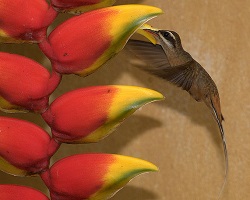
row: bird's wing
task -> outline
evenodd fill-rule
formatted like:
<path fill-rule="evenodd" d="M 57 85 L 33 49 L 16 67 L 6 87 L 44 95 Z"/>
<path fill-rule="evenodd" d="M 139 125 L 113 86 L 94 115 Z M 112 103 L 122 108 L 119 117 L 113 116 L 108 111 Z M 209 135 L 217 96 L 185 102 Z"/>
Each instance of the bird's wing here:
<path fill-rule="evenodd" d="M 127 48 L 132 52 L 139 58 L 143 60 L 147 66 L 139 67 L 142 69 L 150 73 L 166 80 L 178 86 L 187 91 L 191 88 L 195 75 L 194 71 L 196 66 L 188 64 L 179 66 L 171 66 L 166 55 L 164 51 L 160 45 L 155 45 L 148 42 L 141 41 L 137 40 L 129 40 L 127 44 Z"/>
<path fill-rule="evenodd" d="M 159 69 L 164 66 L 165 67 L 169 67 L 171 66 L 165 53 L 160 45 L 155 45 L 151 43 L 143 41 L 137 40 L 129 40 L 126 47 L 132 52 L 139 58 L 143 60 L 149 67 L 152 66 L 154 66 L 154 68 L 159 68 Z"/>

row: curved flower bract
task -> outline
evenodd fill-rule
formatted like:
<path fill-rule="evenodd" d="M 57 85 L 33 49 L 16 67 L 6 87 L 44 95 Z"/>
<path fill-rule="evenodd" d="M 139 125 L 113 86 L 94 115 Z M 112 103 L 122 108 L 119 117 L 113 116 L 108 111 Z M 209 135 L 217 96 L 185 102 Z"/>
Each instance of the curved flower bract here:
<path fill-rule="evenodd" d="M 0 52 L 0 109 L 6 112 L 20 112 L 31 110 L 31 111 L 40 112 L 44 111 L 48 106 L 48 97 L 60 82 L 60 76 L 55 73 L 51 76 L 47 69 L 42 66 L 34 61 L 25 57 L 14 54 Z"/>
<path fill-rule="evenodd" d="M 39 191 L 25 186 L 11 185 L 0 185 L 0 188 L 1 200 L 16 200 L 21 198 L 23 200 L 48 200 L 50 199 Z"/>
<path fill-rule="evenodd" d="M 111 197 L 134 177 L 142 173 L 152 171 L 158 171 L 157 167 L 151 163 L 140 159 L 125 156 L 110 154 L 79 154 L 62 159 L 56 163 L 46 172 L 42 176 L 42 177 L 49 189 L 51 194 L 52 200 L 66 200 L 71 199 L 78 200 L 82 199 L 95 200 L 104 200 Z"/>
<path fill-rule="evenodd" d="M 151 26 L 147 24 L 145 24 L 139 28 L 136 32 L 141 35 L 142 35 L 147 38 L 150 42 L 156 45 L 157 43 L 156 37 L 152 34 L 152 31 L 160 31 L 159 30 L 159 29 L 154 28 Z M 151 31 L 147 31 L 149 30 L 153 30 Z"/>
<path fill-rule="evenodd" d="M 73 17 L 60 25 L 49 35 L 49 42 L 54 55 L 52 59 L 57 63 L 55 70 L 62 74 L 69 74 L 73 73 L 78 75 L 85 76 L 91 73 L 105 63 L 123 48 L 130 37 L 143 23 L 162 13 L 162 12 L 159 8 L 143 5 L 124 5 L 120 6 L 115 6 L 91 11 L 78 16 Z"/>
<path fill-rule="evenodd" d="M 46 37 L 46 30 L 48 26 L 52 23 L 57 14 L 49 5 L 45 0 L 0 0 L 0 17 L 1 21 L 0 26 L 0 42 L 23 42 L 27 41 L 32 42 L 38 42 Z"/>
<path fill-rule="evenodd" d="M 0 117 L 0 170 L 13 175 L 24 176 L 36 174 L 47 169 L 49 165 L 49 160 L 51 156 L 55 151 L 59 147 L 50 137 L 45 131 L 32 123 L 12 118 Z"/>
<path fill-rule="evenodd" d="M 76 90 L 67 93 L 56 99 L 42 116 L 51 128 L 52 130 L 53 137 L 60 142 L 73 143 L 81 143 L 96 142 L 105 137 L 112 131 L 126 118 L 142 106 L 150 102 L 163 99 L 163 97 L 159 92 L 144 88 L 132 86 L 96 86 Z"/>
<path fill-rule="evenodd" d="M 114 4 L 115 2 L 115 0 L 51 0 L 51 2 L 54 8 L 59 11 L 61 12 L 65 12 L 73 14 L 80 14 L 84 12 L 92 10 L 110 6 Z"/>

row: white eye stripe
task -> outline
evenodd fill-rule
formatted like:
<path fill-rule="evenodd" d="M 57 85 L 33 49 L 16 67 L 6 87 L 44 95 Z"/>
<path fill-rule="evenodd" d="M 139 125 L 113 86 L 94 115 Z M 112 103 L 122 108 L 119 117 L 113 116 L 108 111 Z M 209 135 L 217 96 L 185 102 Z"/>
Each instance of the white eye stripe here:
<path fill-rule="evenodd" d="M 173 39 L 176 40 L 175 35 L 174 37 L 174 33 L 173 35 L 172 33 L 168 31 L 168 32 Z"/>
<path fill-rule="evenodd" d="M 168 40 L 162 35 L 165 33 L 161 33 L 159 34 L 161 39 L 170 46 L 173 47 L 175 47 L 175 43 L 176 39 L 174 35 L 175 34 L 173 34 L 169 31 L 165 31 L 170 34 L 167 36 L 172 38 L 170 39 L 172 40 Z"/>

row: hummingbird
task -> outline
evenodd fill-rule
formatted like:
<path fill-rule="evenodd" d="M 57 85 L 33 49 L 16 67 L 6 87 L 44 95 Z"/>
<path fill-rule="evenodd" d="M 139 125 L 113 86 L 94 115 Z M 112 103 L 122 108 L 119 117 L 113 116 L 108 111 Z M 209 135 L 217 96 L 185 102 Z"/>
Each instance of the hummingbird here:
<path fill-rule="evenodd" d="M 173 84 L 185 90 L 198 102 L 204 102 L 211 112 L 219 128 L 223 146 L 225 161 L 225 175 L 223 184 L 218 197 L 219 200 L 226 184 L 228 169 L 228 162 L 227 145 L 223 128 L 222 123 L 224 119 L 221 110 L 219 93 L 216 84 L 207 72 L 197 61 L 193 59 L 191 55 L 183 49 L 180 37 L 176 32 L 168 30 L 163 30 L 151 28 L 147 25 L 137 32 L 147 37 L 152 43 L 138 40 L 129 40 L 127 46 L 130 51 L 147 64 L 147 66 L 139 67 L 144 70 Z"/>

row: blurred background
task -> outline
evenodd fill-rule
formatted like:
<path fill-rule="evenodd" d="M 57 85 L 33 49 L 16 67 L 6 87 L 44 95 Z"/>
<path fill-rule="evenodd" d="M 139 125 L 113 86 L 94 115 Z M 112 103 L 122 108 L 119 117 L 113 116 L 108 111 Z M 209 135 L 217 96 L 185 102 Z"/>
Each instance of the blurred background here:
<path fill-rule="evenodd" d="M 160 168 L 160 172 L 146 174 L 133 179 L 126 187 L 114 196 L 112 200 L 182 200 L 186 199 L 203 200 L 216 199 L 223 182 L 225 166 L 221 139 L 217 125 L 206 106 L 193 100 L 188 93 L 140 70 L 133 66 L 130 61 L 135 57 L 129 52 L 124 50 L 92 75 L 84 78 L 73 75 L 64 76 L 62 82 L 54 93 L 52 99 L 57 97 L 66 92 L 78 88 L 93 85 L 103 85 L 114 84 L 142 86 L 156 90 L 164 94 L 166 98 L 163 102 L 157 102 L 147 105 L 138 111 L 128 119 L 113 133 L 107 138 L 97 144 L 79 145 L 63 145 L 52 159 L 52 163 L 66 156 L 79 153 L 92 152 L 100 152 L 121 154 L 141 158 L 152 162 Z M 229 163 L 229 177 L 222 199 L 227 200 L 250 200 L 250 159 L 248 155 L 250 151 L 250 125 L 249 121 L 250 115 L 250 65 L 250 43 L 249 39 L 250 31 L 249 21 L 250 17 L 250 0 L 244 0 L 222 0 L 218 1 L 200 0 L 161 1 L 153 0 L 117 0 L 117 4 L 123 4 L 136 3 L 152 5 L 162 8 L 166 12 L 148 23 L 158 28 L 176 31 L 181 37 L 183 46 L 208 72 L 217 84 L 221 100 L 223 114 L 225 118 L 224 127 L 228 145 Z M 23 44 L 24 45 L 0 44 L 0 50 L 24 55 L 34 59 L 50 69 L 50 63 L 35 45 Z M 11 183 L 32 186 L 48 194 L 45 186 L 39 177 L 25 178 L 16 177 L 0 172 L 0 184 Z M 39 115 L 33 114 L 15 114 L 11 117 L 22 118 L 35 123 L 49 131 L 47 126 Z M 52 27 L 52 29 L 71 15 L 61 14 Z M 7 114 L 0 113 L 0 115 L 11 116 Z"/>

